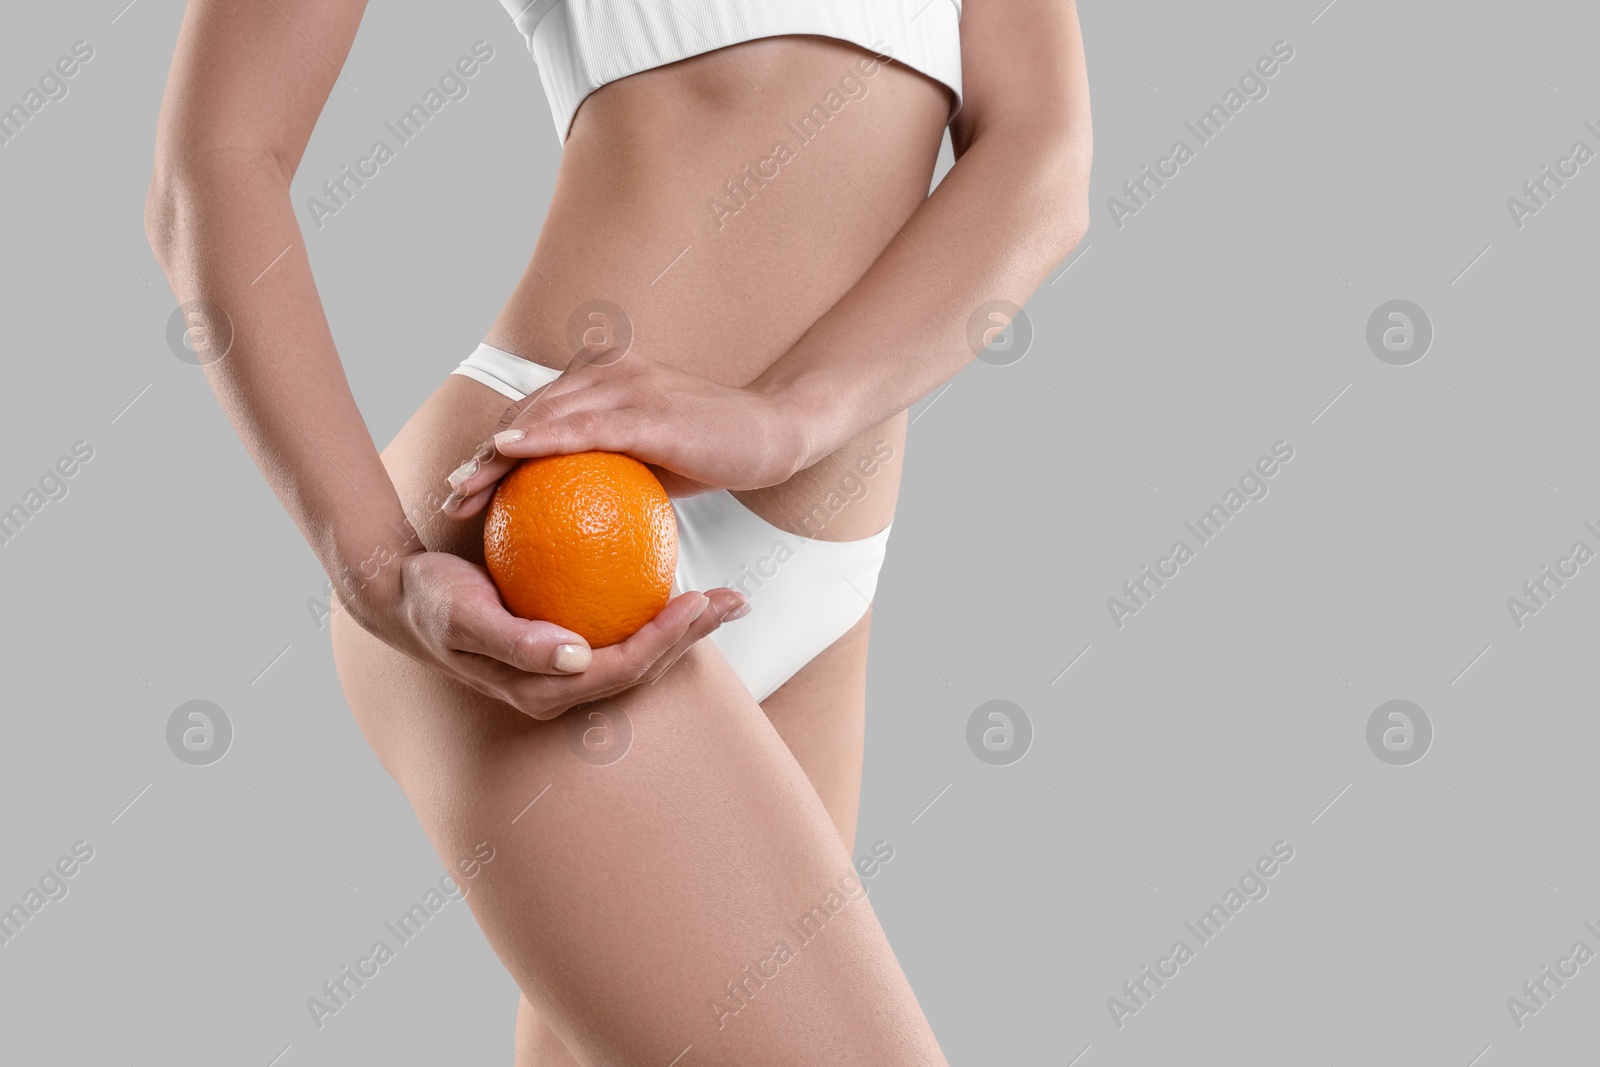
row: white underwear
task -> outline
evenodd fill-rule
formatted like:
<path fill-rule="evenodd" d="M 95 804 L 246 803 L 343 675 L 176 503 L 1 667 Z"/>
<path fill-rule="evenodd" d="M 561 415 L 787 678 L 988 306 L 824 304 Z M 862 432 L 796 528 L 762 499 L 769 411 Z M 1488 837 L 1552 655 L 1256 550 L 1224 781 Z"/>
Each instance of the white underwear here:
<path fill-rule="evenodd" d="M 679 551 L 676 578 L 679 590 L 703 590 L 723 586 L 736 589 L 750 599 L 751 614 L 717 629 L 710 637 L 759 703 L 850 629 L 868 612 L 886 551 L 890 527 L 859 541 L 826 541 L 790 533 L 763 520 L 724 489 L 672 500 L 679 528 Z M 560 372 L 482 343 L 453 373 L 470 378 L 513 400 L 520 400 L 559 377 Z"/>

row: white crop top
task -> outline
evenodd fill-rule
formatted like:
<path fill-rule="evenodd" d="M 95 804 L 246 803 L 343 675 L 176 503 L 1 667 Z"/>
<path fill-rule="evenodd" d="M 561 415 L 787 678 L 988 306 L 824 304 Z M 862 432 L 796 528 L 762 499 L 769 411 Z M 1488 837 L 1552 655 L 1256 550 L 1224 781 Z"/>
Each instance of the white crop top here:
<path fill-rule="evenodd" d="M 602 85 L 643 71 L 750 40 L 783 35 L 817 35 L 849 42 L 890 58 L 947 86 L 956 97 L 952 117 L 962 101 L 959 28 L 962 0 L 500 0 L 525 38 L 537 63 L 559 135 L 564 142 L 582 99 Z"/>

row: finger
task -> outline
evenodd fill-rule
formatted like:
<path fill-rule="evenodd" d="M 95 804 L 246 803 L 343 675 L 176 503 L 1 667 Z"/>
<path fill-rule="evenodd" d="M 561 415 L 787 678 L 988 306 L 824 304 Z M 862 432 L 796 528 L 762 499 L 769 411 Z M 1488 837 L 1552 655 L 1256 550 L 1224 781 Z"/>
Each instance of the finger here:
<path fill-rule="evenodd" d="M 449 473 L 445 478 L 452 492 L 440 509 L 452 515 L 457 511 L 461 502 L 494 485 L 515 466 L 517 460 L 502 455 L 497 451 L 493 438 L 483 441 L 473 455 Z"/>
<path fill-rule="evenodd" d="M 660 659 L 665 655 L 702 621 L 713 630 L 719 619 L 710 612 L 710 598 L 699 592 L 687 592 L 675 598 L 650 622 L 623 642 L 597 650 L 591 668 L 595 673 L 585 680 L 593 683 L 599 691 L 592 696 L 588 694 L 589 686 L 568 686 L 585 690 L 584 699 L 613 695 L 641 682 Z"/>
<path fill-rule="evenodd" d="M 481 443 L 474 455 L 456 467 L 445 477 L 453 492 L 463 501 L 498 481 L 515 466 L 517 458 L 503 456 L 496 448 L 494 438 L 490 437 Z M 548 395 L 553 396 L 573 388 L 564 376 L 541 387 L 506 408 L 495 428 L 496 433 L 537 421 L 544 416 L 536 414 L 537 405 Z"/>
<path fill-rule="evenodd" d="M 586 375 L 575 360 L 563 375 L 532 393 L 496 431 L 524 428 L 583 409 L 606 409 L 624 406 L 629 398 L 627 392 L 616 383 L 596 378 L 592 372 Z"/>
<path fill-rule="evenodd" d="M 575 632 L 548 622 L 523 620 L 509 613 L 497 602 L 460 598 L 453 603 L 447 625 L 446 644 L 456 651 L 485 656 L 523 672 L 556 675 L 570 675 L 584 672 L 592 665 L 593 653 L 586 641 Z"/>
<path fill-rule="evenodd" d="M 655 653 L 649 652 L 642 655 L 635 661 L 635 670 L 625 671 L 619 683 L 615 688 L 593 696 L 584 696 L 584 700 L 613 695 L 639 684 L 652 684 L 665 674 L 693 645 L 718 629 L 723 623 L 741 618 L 749 612 L 749 603 L 743 595 L 726 586 L 706 591 L 707 606 L 691 619 L 689 624 L 675 642 L 639 672 L 636 667 Z M 601 656 L 608 650 L 601 650 Z"/>
<path fill-rule="evenodd" d="M 567 385 L 565 376 L 537 390 L 506 411 L 494 435 L 483 443 L 474 455 L 455 468 L 446 478 L 455 506 L 492 486 L 511 471 L 526 454 L 502 449 L 500 445 L 523 438 L 530 428 L 538 426 L 550 418 L 563 416 L 585 408 L 602 409 L 617 405 L 622 399 L 614 390 L 604 391 L 579 385 Z"/>
<path fill-rule="evenodd" d="M 649 668 L 640 684 L 654 684 L 696 643 L 709 635 L 723 624 L 743 617 L 751 610 L 748 600 L 736 591 L 722 586 L 705 592 L 711 604 L 690 626 L 681 638 Z"/>
<path fill-rule="evenodd" d="M 593 450 L 629 453 L 643 459 L 650 450 L 645 421 L 637 409 L 585 407 L 535 423 L 501 432 L 494 437 L 496 448 L 502 455 L 521 458 L 551 455 L 562 455 Z"/>
<path fill-rule="evenodd" d="M 690 497 L 712 491 L 717 486 L 681 475 L 661 466 L 650 464 L 650 468 L 662 485 L 669 497 L 676 498 Z"/>
<path fill-rule="evenodd" d="M 458 520 L 463 520 L 473 517 L 487 508 L 494 495 L 494 490 L 498 484 L 497 480 L 486 485 L 479 491 L 463 495 L 464 490 L 453 490 L 441 504 L 440 511 L 448 517 Z"/>
<path fill-rule="evenodd" d="M 590 368 L 579 358 L 573 358 L 557 378 L 547 383 L 529 395 L 528 400 L 517 413 L 517 418 L 525 415 L 534 402 L 550 400 L 562 395 L 585 387 L 593 383 L 592 375 L 586 373 Z"/>
<path fill-rule="evenodd" d="M 558 433 L 564 443 L 559 447 L 541 447 L 540 443 L 550 439 L 544 424 L 501 431 L 491 440 L 492 455 L 483 459 L 475 456 L 459 467 L 447 478 L 452 491 L 441 505 L 441 511 L 460 519 L 471 517 L 487 505 L 489 491 L 524 458 L 582 452 L 592 450 L 627 452 L 638 446 L 638 436 L 628 431 L 620 413 L 600 412 L 584 410 L 558 420 L 562 425 Z"/>
<path fill-rule="evenodd" d="M 692 611 L 693 597 L 687 594 L 668 605 L 671 611 L 682 610 L 690 620 L 682 635 L 637 678 L 622 657 L 608 655 L 622 646 L 599 650 L 601 665 L 579 675 L 544 675 L 524 673 L 482 656 L 465 656 L 459 666 L 465 681 L 487 695 L 514 705 L 525 713 L 542 720 L 556 717 L 579 704 L 614 696 L 643 681 L 654 682 L 695 643 L 725 623 L 741 618 L 750 611 L 748 600 L 735 591 L 724 587 L 707 591 L 708 606 L 697 615 Z M 639 652 L 633 663 L 649 660 L 654 653 L 648 649 Z M 669 635 L 679 624 L 658 617 Z"/>
<path fill-rule="evenodd" d="M 655 663 L 674 646 L 709 607 L 711 601 L 702 593 L 690 592 L 673 599 L 650 623 L 620 644 L 594 650 L 592 660 L 583 674 L 561 678 L 530 678 L 515 684 L 510 702 L 534 718 L 551 719 L 575 704 L 617 694 L 639 683 Z"/>
<path fill-rule="evenodd" d="M 751 605 L 746 596 L 733 589 L 726 587 L 719 587 L 706 592 L 713 601 L 713 609 L 721 605 L 724 609 L 720 616 L 720 622 L 727 623 L 743 618 L 751 612 Z"/>

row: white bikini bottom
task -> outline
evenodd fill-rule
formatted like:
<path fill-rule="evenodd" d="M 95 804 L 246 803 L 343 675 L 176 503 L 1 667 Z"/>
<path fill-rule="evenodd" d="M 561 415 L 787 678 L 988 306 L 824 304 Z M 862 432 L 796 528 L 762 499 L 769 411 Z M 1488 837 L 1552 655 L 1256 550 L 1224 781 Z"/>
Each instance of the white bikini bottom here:
<path fill-rule="evenodd" d="M 672 500 L 679 528 L 677 583 L 680 590 L 704 590 L 720 586 L 737 589 L 750 600 L 751 614 L 720 627 L 710 637 L 758 702 L 763 700 L 850 629 L 869 609 L 886 551 L 890 527 L 864 540 L 826 541 L 787 532 L 756 515 L 724 489 Z M 471 379 L 517 401 L 561 376 L 558 371 L 483 344 L 452 372 Z"/>

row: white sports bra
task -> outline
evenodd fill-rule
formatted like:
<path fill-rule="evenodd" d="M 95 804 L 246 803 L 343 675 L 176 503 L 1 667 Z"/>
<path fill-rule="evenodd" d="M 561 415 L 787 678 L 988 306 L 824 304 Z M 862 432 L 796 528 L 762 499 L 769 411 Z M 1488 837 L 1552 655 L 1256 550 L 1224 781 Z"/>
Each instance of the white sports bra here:
<path fill-rule="evenodd" d="M 526 39 L 537 63 L 559 135 L 564 141 L 583 98 L 602 85 L 640 72 L 742 42 L 781 35 L 817 35 L 850 42 L 912 68 L 947 86 L 955 96 L 952 117 L 962 101 L 959 28 L 962 0 L 500 0 Z"/>

